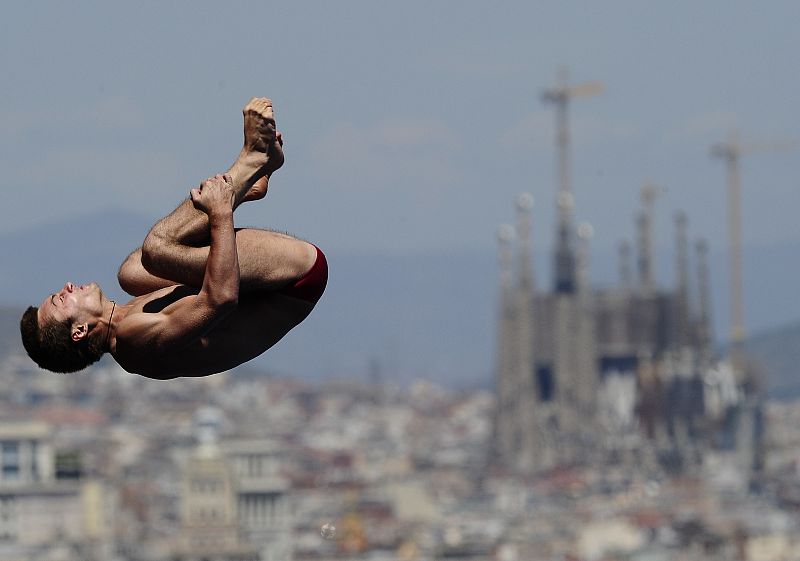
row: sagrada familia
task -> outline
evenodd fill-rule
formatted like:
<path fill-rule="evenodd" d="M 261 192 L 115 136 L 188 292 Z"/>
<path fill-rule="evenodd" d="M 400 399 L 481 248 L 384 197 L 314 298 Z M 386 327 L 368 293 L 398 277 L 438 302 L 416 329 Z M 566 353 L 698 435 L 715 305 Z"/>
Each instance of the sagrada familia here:
<path fill-rule="evenodd" d="M 516 226 L 502 226 L 499 233 L 500 278 L 496 354 L 495 464 L 516 473 L 532 475 L 561 466 L 627 461 L 679 474 L 710 468 L 711 457 L 735 469 L 746 487 L 755 484 L 763 459 L 762 391 L 755 371 L 741 359 L 716 356 L 711 324 L 707 247 L 703 241 L 696 241 L 692 268 L 686 216 L 680 212 L 675 218 L 675 248 L 676 280 L 673 287 L 661 288 L 654 278 L 652 235 L 656 188 L 647 184 L 642 191 L 643 207 L 636 220 L 635 268 L 631 244 L 623 242 L 619 250 L 619 286 L 594 290 L 588 279 L 589 240 L 593 232 L 587 224 L 576 227 L 573 220 L 574 200 L 569 181 L 566 100 L 579 89 L 560 86 L 544 95 L 559 108 L 557 138 L 559 168 L 555 246 L 552 251 L 553 275 L 548 287 L 536 286 L 530 238 L 533 197 L 523 193 L 516 202 Z"/>

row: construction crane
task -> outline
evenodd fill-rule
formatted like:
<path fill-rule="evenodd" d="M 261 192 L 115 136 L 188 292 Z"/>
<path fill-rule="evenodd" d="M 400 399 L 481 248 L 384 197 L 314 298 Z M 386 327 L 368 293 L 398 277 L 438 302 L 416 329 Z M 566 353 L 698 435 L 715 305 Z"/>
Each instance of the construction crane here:
<path fill-rule="evenodd" d="M 570 172 L 570 153 L 569 149 L 570 139 L 568 121 L 568 102 L 575 97 L 586 97 L 600 94 L 604 89 L 603 83 L 595 81 L 572 86 L 568 85 L 567 71 L 563 67 L 558 70 L 556 86 L 545 90 L 542 95 L 543 101 L 553 103 L 556 108 L 556 136 L 558 171 L 558 237 L 555 268 L 557 292 L 572 292 L 575 288 L 575 264 L 570 239 L 572 234 L 571 217 L 573 202 Z"/>
<path fill-rule="evenodd" d="M 794 147 L 794 143 L 768 143 L 741 145 L 735 132 L 731 132 L 728 141 L 713 145 L 710 150 L 711 156 L 722 159 L 726 163 L 727 177 L 727 216 L 729 239 L 729 271 L 731 287 L 730 292 L 731 319 L 730 332 L 731 361 L 734 372 L 738 380 L 743 380 L 744 373 L 744 344 L 745 336 L 742 279 L 742 258 L 741 191 L 739 164 L 739 159 L 743 154 L 757 152 L 782 151 Z"/>

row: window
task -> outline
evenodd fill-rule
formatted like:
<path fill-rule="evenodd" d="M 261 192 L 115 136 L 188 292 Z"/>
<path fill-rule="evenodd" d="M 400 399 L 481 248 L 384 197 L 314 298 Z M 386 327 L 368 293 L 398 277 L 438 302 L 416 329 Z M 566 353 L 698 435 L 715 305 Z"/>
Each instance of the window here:
<path fill-rule="evenodd" d="M 16 533 L 16 516 L 15 499 L 11 496 L 0 496 L 0 542 L 15 541 L 17 536 Z"/>
<path fill-rule="evenodd" d="M 2 478 L 5 480 L 14 480 L 18 479 L 20 474 L 19 455 L 19 443 L 6 441 L 0 446 L 0 450 L 2 453 Z"/>

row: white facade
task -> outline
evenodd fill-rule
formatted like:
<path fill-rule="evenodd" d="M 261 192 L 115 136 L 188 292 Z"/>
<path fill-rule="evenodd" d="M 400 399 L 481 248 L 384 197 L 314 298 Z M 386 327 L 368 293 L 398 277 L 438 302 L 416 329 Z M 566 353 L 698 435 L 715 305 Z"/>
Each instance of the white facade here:
<path fill-rule="evenodd" d="M 55 475 L 55 455 L 51 438 L 51 427 L 43 423 L 1 423 L 0 428 L 0 530 L 0 559 L 39 560 L 45 551 L 60 542 L 77 543 L 81 560 L 105 559 L 110 557 L 113 541 L 114 497 L 100 482 L 85 480 L 58 481 Z"/>

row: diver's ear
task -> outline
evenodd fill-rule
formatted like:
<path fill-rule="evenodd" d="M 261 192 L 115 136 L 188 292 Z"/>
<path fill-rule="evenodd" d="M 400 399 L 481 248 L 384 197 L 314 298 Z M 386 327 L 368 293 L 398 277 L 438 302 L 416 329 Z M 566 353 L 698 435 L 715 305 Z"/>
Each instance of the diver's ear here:
<path fill-rule="evenodd" d="M 79 342 L 83 340 L 87 337 L 88 333 L 88 324 L 85 323 L 81 324 L 73 324 L 71 334 L 71 338 L 73 342 Z"/>

